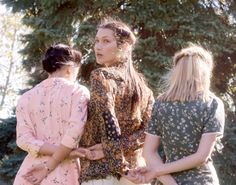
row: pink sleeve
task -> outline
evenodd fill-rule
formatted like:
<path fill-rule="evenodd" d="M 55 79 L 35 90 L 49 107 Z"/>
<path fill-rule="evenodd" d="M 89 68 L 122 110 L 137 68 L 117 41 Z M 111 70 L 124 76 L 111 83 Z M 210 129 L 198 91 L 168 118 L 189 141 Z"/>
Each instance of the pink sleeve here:
<path fill-rule="evenodd" d="M 69 127 L 66 132 L 63 138 L 62 139 L 61 144 L 69 148 L 76 148 L 76 147 L 78 144 L 84 129 L 84 126 L 87 120 L 87 104 L 89 100 L 90 96 L 89 92 L 87 88 L 83 87 L 79 92 L 75 92 L 73 95 L 72 100 L 71 115 L 69 119 Z"/>
<path fill-rule="evenodd" d="M 27 100 L 22 98 L 21 98 L 18 103 L 16 109 L 17 124 L 16 129 L 17 136 L 16 141 L 17 145 L 23 150 L 27 152 L 31 155 L 33 156 L 37 156 L 40 149 L 40 148 L 44 143 L 43 141 L 39 140 L 35 137 L 35 130 L 29 115 L 29 111 L 27 109 Z"/>

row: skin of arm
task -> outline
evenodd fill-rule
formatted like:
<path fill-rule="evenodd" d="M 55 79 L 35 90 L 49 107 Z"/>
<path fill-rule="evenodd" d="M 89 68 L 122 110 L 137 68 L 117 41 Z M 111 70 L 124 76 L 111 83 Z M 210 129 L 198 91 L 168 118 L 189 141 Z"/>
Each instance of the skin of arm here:
<path fill-rule="evenodd" d="M 152 169 L 156 167 L 158 167 L 164 163 L 159 155 L 157 155 L 158 148 L 160 144 L 160 136 L 156 136 L 149 134 L 147 134 L 145 140 L 143 152 L 143 156 L 145 159 L 147 167 Z M 166 174 L 162 176 L 157 177 L 159 178 L 157 179 L 162 182 L 165 185 L 172 185 L 177 184 L 175 180 L 171 175 L 167 174 Z"/>
<path fill-rule="evenodd" d="M 191 155 L 185 157 L 176 161 L 170 163 L 166 163 L 164 164 L 160 167 L 155 169 L 156 176 L 158 176 L 176 172 L 187 170 L 198 166 L 206 162 L 210 156 L 214 148 L 215 143 L 217 138 L 218 133 L 206 133 L 202 135 L 197 152 Z"/>
<path fill-rule="evenodd" d="M 165 175 L 167 175 L 171 173 L 178 172 L 190 169 L 198 166 L 202 164 L 207 161 L 213 150 L 217 137 L 218 133 L 206 133 L 202 135 L 197 152 L 193 154 L 173 162 L 163 164 L 160 157 L 158 153 L 156 152 L 160 142 L 160 137 L 156 136 L 153 136 L 149 135 L 144 145 L 144 153 L 145 159 L 149 158 L 149 162 L 147 159 L 147 167 L 140 169 L 139 172 L 143 174 L 145 178 L 146 179 L 140 178 L 135 182 L 141 183 L 148 182 L 152 179 L 158 177 Z M 155 166 L 152 164 L 156 164 Z"/>
<path fill-rule="evenodd" d="M 208 161 L 209 156 L 210 157 L 213 150 L 218 137 L 222 137 L 225 119 L 223 102 L 220 99 L 216 98 L 212 100 L 211 104 L 209 104 L 208 115 L 205 119 L 205 123 L 204 132 L 201 137 L 197 151 L 191 155 L 185 157 L 176 161 L 169 163 L 164 164 L 163 166 L 158 169 L 156 167 L 156 174 L 157 176 L 170 173 L 177 172 L 190 169 L 198 166 Z"/>
<path fill-rule="evenodd" d="M 47 143 L 45 143 L 40 147 L 39 154 L 44 155 L 49 155 L 49 156 L 53 155 L 53 154 L 57 149 L 59 147 L 53 144 Z"/>

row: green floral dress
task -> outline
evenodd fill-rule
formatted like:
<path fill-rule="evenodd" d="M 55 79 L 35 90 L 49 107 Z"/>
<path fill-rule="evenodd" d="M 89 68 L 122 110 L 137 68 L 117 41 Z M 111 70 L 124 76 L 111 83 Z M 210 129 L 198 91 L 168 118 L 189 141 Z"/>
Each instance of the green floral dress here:
<path fill-rule="evenodd" d="M 160 136 L 163 146 L 166 157 L 166 163 L 172 162 L 180 159 L 186 156 L 193 154 L 197 151 L 200 141 L 202 134 L 206 133 L 210 133 L 217 132 L 221 137 L 223 133 L 224 123 L 224 107 L 222 101 L 216 97 L 212 95 L 208 102 L 203 102 L 202 100 L 198 100 L 189 102 L 161 102 L 157 100 L 154 105 L 151 119 L 148 126 L 147 130 L 147 134 L 151 134 L 153 135 Z M 172 175 L 176 180 L 179 185 L 217 185 L 219 184 L 217 176 L 213 165 L 212 164 L 212 159 L 210 158 L 207 162 L 195 168 L 172 174 Z"/>

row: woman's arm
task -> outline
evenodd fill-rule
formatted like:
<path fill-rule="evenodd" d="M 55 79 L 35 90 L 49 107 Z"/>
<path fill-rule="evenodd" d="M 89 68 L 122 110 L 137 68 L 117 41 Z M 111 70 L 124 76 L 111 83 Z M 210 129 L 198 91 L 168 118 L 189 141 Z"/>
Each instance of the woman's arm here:
<path fill-rule="evenodd" d="M 213 150 L 217 137 L 218 134 L 216 133 L 206 133 L 208 134 L 203 134 L 201 139 L 200 142 L 197 152 L 191 155 L 185 157 L 179 160 L 169 163 L 165 163 L 165 164 L 158 167 L 158 165 L 155 169 L 156 176 L 158 176 L 176 172 L 187 170 L 198 166 L 206 162 L 210 156 Z"/>
<path fill-rule="evenodd" d="M 48 155 L 50 156 L 55 152 L 58 147 L 58 145 L 47 143 L 37 138 L 36 137 L 35 127 L 32 122 L 29 116 L 29 110 L 27 110 L 27 100 L 23 98 L 24 99 L 20 99 L 16 108 L 17 121 L 17 125 L 16 129 L 17 131 L 17 135 L 16 142 L 19 147 L 33 156 L 42 155 Z"/>
<path fill-rule="evenodd" d="M 69 127 L 66 132 L 62 139 L 60 146 L 58 146 L 53 154 L 46 163 L 37 166 L 30 169 L 24 176 L 25 179 L 33 184 L 36 184 L 42 181 L 47 175 L 49 173 L 52 171 L 69 155 L 73 148 L 75 148 L 81 136 L 84 126 L 85 123 L 87 119 L 87 103 L 89 99 L 89 93 L 87 89 L 85 90 L 87 91 L 74 93 L 72 99 L 71 113 L 69 121 Z M 83 156 L 82 154 L 81 157 Z"/>
<path fill-rule="evenodd" d="M 36 136 L 35 126 L 32 122 L 29 115 L 29 110 L 27 109 L 28 105 L 28 102 L 27 95 L 23 95 L 18 102 L 17 106 L 16 107 L 16 116 L 17 120 L 16 133 L 17 134 L 16 138 L 16 142 L 19 147 L 23 150 L 27 152 L 31 155 L 33 156 L 37 156 L 40 152 L 40 148 L 45 144 L 42 140 L 39 140 Z"/>
<path fill-rule="evenodd" d="M 89 91 L 85 88 L 81 88 L 73 93 L 72 98 L 71 114 L 69 120 L 68 119 L 69 125 L 67 129 L 65 134 L 62 139 L 60 146 L 57 147 L 51 158 L 47 163 L 49 169 L 51 170 L 55 169 L 56 166 L 67 157 L 72 150 L 78 145 L 80 137 L 81 137 L 87 118 L 87 105 L 89 98 Z"/>
<path fill-rule="evenodd" d="M 40 148 L 38 154 L 45 155 L 49 155 L 49 156 L 53 155 L 53 154 L 56 150 L 58 147 L 57 145 L 52 144 L 48 143 L 44 143 Z"/>
<path fill-rule="evenodd" d="M 156 169 L 157 175 L 159 175 L 171 173 L 185 170 L 193 168 L 207 161 L 211 154 L 213 150 L 215 144 L 219 136 L 221 137 L 223 134 L 225 120 L 224 109 L 224 105 L 222 101 L 218 98 L 213 98 L 211 102 L 209 103 L 205 114 L 203 132 L 198 148 L 197 152 L 191 155 L 185 157 L 181 159 L 174 162 L 164 164 L 162 167 Z"/>
<path fill-rule="evenodd" d="M 145 140 L 143 152 L 143 156 L 144 156 L 147 166 L 147 168 L 155 169 L 164 164 L 161 158 L 158 153 L 158 149 L 160 144 L 160 136 L 150 135 L 152 134 L 147 134 Z M 165 185 L 175 185 L 176 183 L 175 179 L 170 175 L 166 173 L 165 175 L 161 176 L 158 177 L 158 181 L 159 180 Z M 153 178 L 157 177 L 158 176 L 154 176 L 149 179 L 146 180 L 149 181 Z"/>
<path fill-rule="evenodd" d="M 91 95 L 93 99 L 94 107 L 97 110 L 94 116 L 96 118 L 95 122 L 99 128 L 101 132 L 101 142 L 105 158 L 107 162 L 112 173 L 116 174 L 119 173 L 123 174 L 127 169 L 126 162 L 124 158 L 123 149 L 123 145 L 121 139 L 121 133 L 118 121 L 116 117 L 115 110 L 114 111 L 115 105 L 115 97 L 116 95 L 113 88 L 112 83 L 110 79 L 106 79 L 105 75 L 103 73 L 102 69 L 98 69 L 91 73 Z"/>
<path fill-rule="evenodd" d="M 163 162 L 161 158 L 158 153 L 158 149 L 160 144 L 161 133 L 162 127 L 161 118 L 159 107 L 160 109 L 160 104 L 157 100 L 154 105 L 153 105 L 151 117 L 148 123 L 148 125 L 146 131 L 146 135 L 144 144 L 143 155 L 146 161 L 147 167 L 147 169 L 150 168 L 152 169 L 159 166 L 163 164 Z M 167 174 L 168 175 L 161 176 L 157 178 L 162 182 L 162 183 L 167 185 L 171 184 L 171 185 L 176 183 L 173 177 L 172 176 Z M 156 178 L 156 175 L 152 172 L 153 170 L 150 171 L 153 173 L 150 173 L 146 174 L 147 182 L 150 182 L 151 179 Z"/>
<path fill-rule="evenodd" d="M 126 154 L 130 152 L 132 152 L 139 149 L 143 147 L 145 136 L 145 132 L 144 134 L 149 118 L 150 120 L 152 109 L 152 108 L 154 101 L 153 95 L 151 91 L 150 92 L 150 93 L 147 106 L 143 116 L 142 122 L 138 130 L 137 130 L 131 135 L 127 137 L 121 137 L 121 139 L 122 147 L 125 153 Z M 98 144 L 87 149 L 93 151 L 94 151 L 94 157 L 92 158 L 89 159 L 91 160 L 98 160 L 104 157 L 102 154 L 102 145 L 100 144 Z"/>

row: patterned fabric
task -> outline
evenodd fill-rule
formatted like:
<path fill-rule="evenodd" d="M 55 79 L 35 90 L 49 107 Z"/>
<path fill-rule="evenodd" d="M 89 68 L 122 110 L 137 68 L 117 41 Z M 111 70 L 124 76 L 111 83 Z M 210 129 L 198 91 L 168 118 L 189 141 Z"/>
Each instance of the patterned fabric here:
<path fill-rule="evenodd" d="M 84 182 L 80 185 L 135 185 L 137 184 L 133 183 L 125 178 L 123 177 L 119 179 L 121 180 L 119 180 L 116 178 L 112 176 L 108 176 L 104 179 L 95 180 L 91 180 L 87 182 Z M 138 184 L 141 185 L 143 184 Z"/>
<path fill-rule="evenodd" d="M 21 166 L 16 176 L 14 185 L 30 185 L 21 176 L 26 173 L 28 169 L 34 165 L 48 160 L 48 156 L 43 156 L 38 154 L 40 147 L 45 143 L 57 145 L 62 144 L 70 148 L 75 148 L 82 133 L 84 125 L 87 119 L 87 105 L 89 98 L 89 91 L 83 86 L 72 83 L 62 78 L 50 78 L 45 80 L 23 95 L 18 102 L 16 111 L 17 119 L 17 145 L 28 153 Z M 60 164 L 56 169 L 49 174 L 47 178 L 42 181 L 41 185 L 53 185 L 57 184 L 64 185 L 78 185 L 79 170 L 77 161 L 68 159 Z"/>
<path fill-rule="evenodd" d="M 135 167 L 137 164 L 137 153 L 139 153 L 144 141 L 145 134 L 144 133 L 147 123 L 150 117 L 153 103 L 154 102 L 152 92 L 147 86 L 142 87 L 142 90 L 144 97 L 141 104 L 141 110 L 142 120 L 132 119 L 131 104 L 132 106 L 132 90 L 128 88 L 128 86 L 124 76 L 126 68 L 121 64 L 106 68 L 101 68 L 93 71 L 91 75 L 91 99 L 88 108 L 89 112 L 88 121 L 86 124 L 84 133 L 79 146 L 88 147 L 100 143 L 102 143 L 105 158 L 101 160 L 91 161 L 82 159 L 81 164 L 82 169 L 80 178 L 81 182 L 87 181 L 93 179 L 102 179 L 109 175 L 112 175 L 119 178 L 121 173 L 123 173 L 128 168 Z"/>
<path fill-rule="evenodd" d="M 166 163 L 178 160 L 184 157 L 192 154 L 197 152 L 198 147 L 202 134 L 209 133 L 218 133 L 219 136 L 222 136 L 224 127 L 224 107 L 222 101 L 216 97 L 212 96 L 208 102 L 204 102 L 200 100 L 189 102 L 164 102 L 156 101 L 153 108 L 152 117 L 150 121 L 147 129 L 147 133 L 152 135 L 161 136 L 161 139 L 166 157 Z M 172 174 L 176 180 L 179 185 L 216 185 L 219 183 L 218 180 L 211 158 L 207 162 L 195 168 L 181 172 L 176 173 Z"/>

